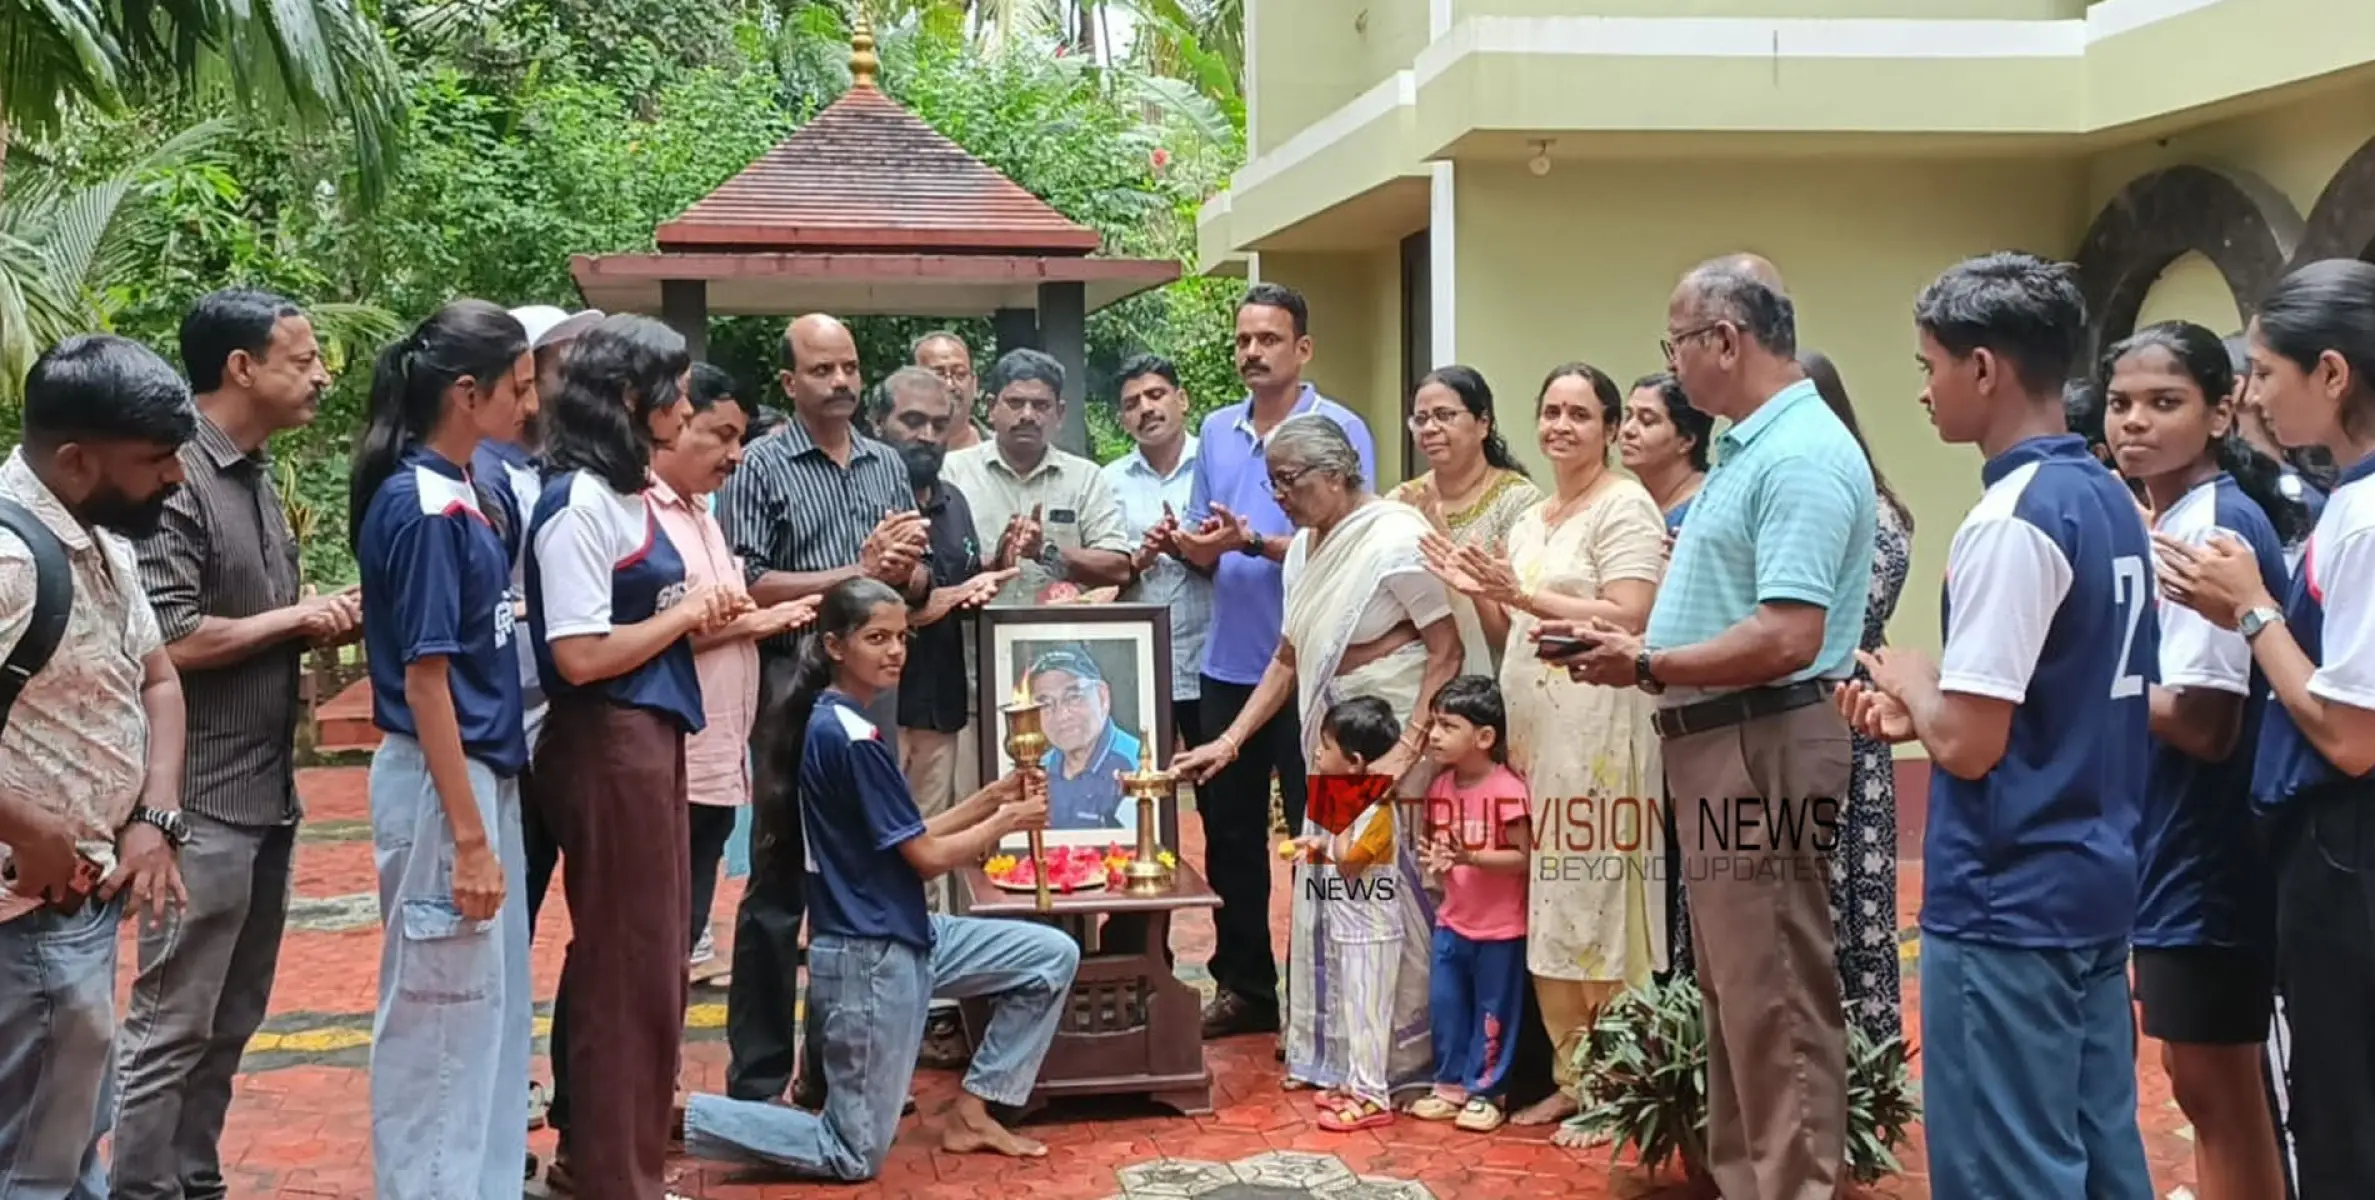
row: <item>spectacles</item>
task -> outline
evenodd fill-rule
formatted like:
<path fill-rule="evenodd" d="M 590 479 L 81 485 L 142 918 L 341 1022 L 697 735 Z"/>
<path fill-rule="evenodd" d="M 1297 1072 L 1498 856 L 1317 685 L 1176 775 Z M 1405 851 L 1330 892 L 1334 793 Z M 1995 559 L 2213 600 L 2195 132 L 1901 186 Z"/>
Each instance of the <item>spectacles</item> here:
<path fill-rule="evenodd" d="M 1447 427 L 1461 416 L 1467 415 L 1465 409 L 1436 409 L 1438 410 L 1414 411 L 1407 419 L 1408 427 L 1414 431 L 1421 431 L 1431 426 L 1438 427 Z"/>
<path fill-rule="evenodd" d="M 1673 334 L 1659 341 L 1660 346 L 1666 362 L 1671 366 L 1675 364 L 1678 346 L 1692 339 L 1718 330 L 1725 326 L 1728 322 L 1719 321 Z"/>
<path fill-rule="evenodd" d="M 1078 682 L 1046 695 L 1034 697 L 1039 704 L 1076 709 L 1084 707 L 1095 697 L 1095 685 L 1084 682 Z"/>
<path fill-rule="evenodd" d="M 1270 476 L 1269 483 L 1270 490 L 1274 496 L 1283 496 L 1293 488 L 1304 478 L 1317 469 L 1314 465 L 1305 467 L 1282 474 L 1274 473 Z"/>

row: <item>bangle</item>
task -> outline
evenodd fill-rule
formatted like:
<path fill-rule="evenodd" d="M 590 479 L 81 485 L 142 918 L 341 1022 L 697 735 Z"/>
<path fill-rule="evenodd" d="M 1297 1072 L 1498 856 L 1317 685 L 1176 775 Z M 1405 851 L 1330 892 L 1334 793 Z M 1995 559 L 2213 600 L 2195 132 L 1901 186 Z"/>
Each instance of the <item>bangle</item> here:
<path fill-rule="evenodd" d="M 1225 744 L 1232 758 L 1236 757 L 1241 751 L 1241 744 L 1235 736 L 1228 731 L 1224 730 L 1217 736 L 1215 740 Z"/>

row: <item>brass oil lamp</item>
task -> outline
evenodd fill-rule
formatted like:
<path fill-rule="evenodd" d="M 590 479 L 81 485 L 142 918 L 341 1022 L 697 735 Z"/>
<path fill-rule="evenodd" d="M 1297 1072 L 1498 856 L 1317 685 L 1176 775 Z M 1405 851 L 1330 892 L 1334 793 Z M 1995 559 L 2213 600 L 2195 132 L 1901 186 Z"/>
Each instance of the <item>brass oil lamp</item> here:
<path fill-rule="evenodd" d="M 1140 731 L 1141 756 L 1138 771 L 1120 775 L 1123 792 L 1137 804 L 1137 845 L 1134 858 L 1123 870 L 1126 894 L 1140 896 L 1160 895 L 1171 889 L 1171 871 L 1160 862 L 1160 847 L 1157 835 L 1157 803 L 1174 792 L 1176 776 L 1156 768 L 1153 742 Z"/>
<path fill-rule="evenodd" d="M 1018 682 L 1013 698 L 1001 710 L 1006 722 L 1005 748 L 1027 788 L 1035 776 L 1043 776 L 1042 759 L 1049 744 L 1042 725 L 1045 706 L 1032 699 L 1026 682 Z M 1052 897 L 1048 878 L 1043 830 L 1028 831 L 1029 849 L 1034 868 L 1036 908 L 1042 912 L 1052 911 Z"/>

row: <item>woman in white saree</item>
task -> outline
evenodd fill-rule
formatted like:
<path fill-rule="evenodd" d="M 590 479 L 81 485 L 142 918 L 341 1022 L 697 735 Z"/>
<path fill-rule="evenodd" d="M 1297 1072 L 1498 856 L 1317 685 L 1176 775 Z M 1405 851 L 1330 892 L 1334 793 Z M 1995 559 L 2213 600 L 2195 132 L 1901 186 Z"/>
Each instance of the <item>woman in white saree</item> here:
<path fill-rule="evenodd" d="M 1401 740 L 1373 770 L 1398 780 L 1397 796 L 1423 798 L 1428 772 L 1421 768 L 1432 696 L 1460 670 L 1464 653 L 1447 592 L 1426 568 L 1419 546 L 1432 527 L 1418 509 L 1371 495 L 1356 451 L 1336 423 L 1310 415 L 1282 423 L 1265 452 L 1273 495 L 1298 530 L 1283 563 L 1285 606 L 1281 645 L 1254 693 L 1231 726 L 1175 761 L 1175 771 L 1202 779 L 1235 757 L 1238 746 L 1291 699 L 1303 720 L 1306 760 L 1313 760 L 1324 714 L 1335 704 L 1361 695 L 1384 699 L 1405 729 Z M 1338 1124 L 1353 1128 L 1391 1108 L 1395 1094 L 1429 1084 L 1432 1068 L 1427 979 L 1434 914 L 1418 862 L 1424 822 L 1397 819 L 1396 887 L 1360 901 L 1314 895 L 1311 864 L 1296 866 L 1284 1041 L 1289 1083 L 1329 1090 L 1323 1105 Z M 1400 954 L 1382 954 L 1359 944 L 1375 937 L 1399 942 Z M 1381 905 L 1381 913 L 1331 912 L 1339 904 Z M 1351 971 L 1352 964 L 1384 961 L 1391 969 Z M 1335 833 L 1307 820 L 1303 834 Z"/>

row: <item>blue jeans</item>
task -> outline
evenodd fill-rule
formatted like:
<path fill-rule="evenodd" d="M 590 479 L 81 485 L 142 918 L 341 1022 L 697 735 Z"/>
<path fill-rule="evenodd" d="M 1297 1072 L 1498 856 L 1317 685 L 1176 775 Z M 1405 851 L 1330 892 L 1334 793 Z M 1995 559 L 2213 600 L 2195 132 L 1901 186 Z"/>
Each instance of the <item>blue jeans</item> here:
<path fill-rule="evenodd" d="M 0 1200 L 103 1200 L 108 1195 L 106 1169 L 97 1146 L 112 1124 L 113 1084 L 114 989 L 122 899 L 103 904 L 94 901 L 76 916 L 62 916 L 42 908 L 0 923 Z"/>
<path fill-rule="evenodd" d="M 1018 1106 L 1028 1099 L 1059 1021 L 1080 958 L 1077 944 L 1056 928 L 1026 922 L 933 915 L 931 951 L 886 939 L 816 936 L 809 949 L 809 994 L 821 1020 L 826 1104 L 822 1114 L 718 1096 L 693 1096 L 685 1113 L 687 1151 L 702 1157 L 766 1165 L 807 1177 L 853 1181 L 874 1178 L 889 1153 L 920 1049 L 930 999 L 992 997 L 992 1017 L 963 1082 L 966 1091 L 985 1101 Z"/>
<path fill-rule="evenodd" d="M 2154 1194 L 2136 1120 L 2136 1041 L 2124 939 L 2078 949 L 1997 947 L 1925 933 L 1920 964 L 1924 1111 L 1934 1200 L 2023 1200 L 2028 1197 L 2151 1200 Z"/>
<path fill-rule="evenodd" d="M 1469 1096 L 1497 1101 L 1507 1090 L 1529 982 L 1524 938 L 1478 941 L 1439 925 L 1433 936 L 1433 955 L 1429 983 L 1436 1084 L 1443 1089 L 1461 1089 Z"/>
<path fill-rule="evenodd" d="M 453 836 L 417 741 L 389 734 L 373 757 L 369 778 L 371 815 L 384 933 L 370 1083 L 376 1194 L 381 1200 L 515 1200 L 523 1194 L 526 1135 L 520 1097 L 526 1093 L 532 1029 L 523 837 L 516 780 L 499 779 L 483 763 L 468 762 L 470 781 L 488 839 L 501 861 L 507 891 L 494 921 L 471 922 L 455 907 L 452 896 Z"/>

